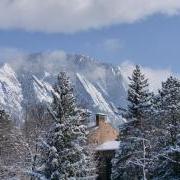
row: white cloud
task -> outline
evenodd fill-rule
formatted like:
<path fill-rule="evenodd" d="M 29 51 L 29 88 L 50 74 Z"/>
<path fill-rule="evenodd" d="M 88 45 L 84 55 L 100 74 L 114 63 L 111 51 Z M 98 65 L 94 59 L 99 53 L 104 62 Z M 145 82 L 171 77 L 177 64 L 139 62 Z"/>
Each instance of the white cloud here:
<path fill-rule="evenodd" d="M 171 15 L 175 15 L 179 13 L 180 7 L 180 0 L 0 0 L 0 29 L 8 29 L 17 28 L 24 29 L 30 31 L 53 32 L 61 32 L 70 33 L 79 31 L 86 30 L 93 28 L 100 28 L 102 27 L 120 23 L 131 23 L 144 18 L 151 15 L 159 13 L 164 14 Z"/>
<path fill-rule="evenodd" d="M 161 88 L 161 85 L 162 81 L 166 81 L 167 78 L 171 75 L 176 75 L 169 69 L 154 69 L 147 67 L 141 67 L 142 69 L 142 71 L 149 80 L 150 87 L 150 91 L 151 90 L 155 92 L 157 92 L 157 90 Z M 126 81 L 128 82 L 128 77 L 131 76 L 133 70 L 135 66 L 134 64 L 128 61 L 123 62 L 120 66 L 122 73 L 123 76 Z"/>
<path fill-rule="evenodd" d="M 5 61 L 6 59 L 6 61 L 19 57 L 23 56 L 25 53 L 24 51 L 16 48 L 4 47 L 0 47 L 0 61 Z"/>
<path fill-rule="evenodd" d="M 62 64 L 62 70 L 65 70 L 65 67 L 67 67 L 66 54 L 67 53 L 62 50 L 48 51 L 47 51 L 37 54 L 31 54 L 24 52 L 19 51 L 15 49 L 7 48 L 7 56 L 4 56 L 3 61 L 4 62 L 8 62 L 15 70 L 24 69 L 28 69 L 29 71 L 29 66 L 31 66 L 31 61 L 29 61 L 30 55 L 36 59 L 36 65 L 32 67 L 34 72 L 39 72 L 39 64 L 45 71 L 50 72 L 55 74 L 59 73 L 59 66 L 56 65 L 58 64 L 60 60 Z M 10 53 L 9 55 L 8 53 L 9 51 Z M 1 54 L 1 49 L 0 52 Z M 14 56 L 13 54 L 14 51 Z"/>
<path fill-rule="evenodd" d="M 113 38 L 108 38 L 110 39 L 105 39 L 105 41 L 99 46 L 103 46 L 101 47 L 107 51 L 114 52 L 118 51 L 122 49 L 122 45 L 119 39 Z"/>

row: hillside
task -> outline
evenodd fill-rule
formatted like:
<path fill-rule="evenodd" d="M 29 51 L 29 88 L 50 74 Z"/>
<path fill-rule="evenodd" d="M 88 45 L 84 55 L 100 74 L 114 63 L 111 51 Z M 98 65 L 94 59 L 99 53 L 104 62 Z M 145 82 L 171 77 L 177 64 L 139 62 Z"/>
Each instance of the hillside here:
<path fill-rule="evenodd" d="M 21 57 L 21 59 L 16 59 L 16 64 L 12 61 L 2 65 L 0 69 L 1 78 L 0 79 L 0 103 L 12 116 L 20 125 L 23 121 L 23 112 L 27 107 L 37 103 L 51 103 L 51 93 L 52 87 L 56 80 L 57 74 L 61 71 L 66 71 L 72 82 L 79 104 L 84 108 L 86 108 L 95 113 L 99 112 L 108 114 L 108 120 L 115 126 L 123 122 L 123 119 L 117 115 L 117 107 L 125 105 L 126 101 L 125 99 L 126 95 L 125 86 L 124 88 L 125 81 L 122 76 L 120 67 L 109 64 L 101 63 L 89 57 L 81 55 L 68 55 L 56 52 L 52 53 L 42 53 L 29 55 Z"/>

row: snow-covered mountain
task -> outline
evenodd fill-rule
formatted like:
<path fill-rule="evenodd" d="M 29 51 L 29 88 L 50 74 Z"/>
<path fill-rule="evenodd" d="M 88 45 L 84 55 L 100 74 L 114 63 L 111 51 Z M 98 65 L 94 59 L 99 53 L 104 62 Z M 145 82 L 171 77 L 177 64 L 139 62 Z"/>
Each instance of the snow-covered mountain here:
<path fill-rule="evenodd" d="M 23 112 L 22 105 L 23 97 L 21 85 L 18 80 L 16 74 L 13 70 L 8 64 L 4 64 L 0 69 L 0 104 L 9 114 L 13 114 L 14 119 L 18 121 L 19 120 L 23 120 Z"/>
<path fill-rule="evenodd" d="M 68 55 L 61 52 L 54 52 L 52 53 L 42 53 L 25 56 L 10 62 L 2 65 L 0 69 L 0 104 L 17 120 L 19 116 L 19 123 L 21 123 L 23 119 L 23 112 L 25 108 L 39 102 L 46 103 L 50 103 L 52 99 L 51 97 L 52 85 L 55 83 L 57 75 L 60 71 L 66 71 L 72 82 L 79 104 L 85 108 L 91 110 L 94 114 L 98 112 L 108 114 L 108 120 L 115 126 L 123 122 L 123 119 L 117 115 L 117 106 L 124 106 L 126 102 L 126 93 L 124 85 L 124 80 L 120 68 L 109 64 L 101 63 L 88 57 L 81 55 Z"/>

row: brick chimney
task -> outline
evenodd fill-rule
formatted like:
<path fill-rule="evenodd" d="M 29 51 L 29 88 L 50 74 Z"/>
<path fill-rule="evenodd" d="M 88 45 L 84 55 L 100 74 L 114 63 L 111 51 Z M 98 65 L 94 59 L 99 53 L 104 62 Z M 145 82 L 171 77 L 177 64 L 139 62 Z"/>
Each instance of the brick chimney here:
<path fill-rule="evenodd" d="M 105 123 L 106 119 L 106 115 L 104 114 L 96 114 L 96 126 L 99 126 L 100 125 L 100 121 L 104 121 Z"/>

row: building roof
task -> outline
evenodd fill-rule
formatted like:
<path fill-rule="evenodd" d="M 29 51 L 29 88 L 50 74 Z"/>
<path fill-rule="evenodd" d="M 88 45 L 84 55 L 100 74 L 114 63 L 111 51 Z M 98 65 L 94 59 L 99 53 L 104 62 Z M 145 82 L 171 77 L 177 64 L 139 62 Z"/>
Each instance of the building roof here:
<path fill-rule="evenodd" d="M 99 144 L 96 148 L 96 151 L 103 151 L 114 150 L 119 149 L 120 141 L 108 141 L 104 143 L 100 145 Z"/>
<path fill-rule="evenodd" d="M 96 115 L 107 116 L 107 114 L 102 113 L 98 112 L 100 113 L 96 113 Z"/>

